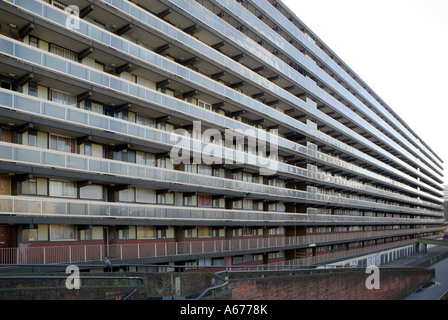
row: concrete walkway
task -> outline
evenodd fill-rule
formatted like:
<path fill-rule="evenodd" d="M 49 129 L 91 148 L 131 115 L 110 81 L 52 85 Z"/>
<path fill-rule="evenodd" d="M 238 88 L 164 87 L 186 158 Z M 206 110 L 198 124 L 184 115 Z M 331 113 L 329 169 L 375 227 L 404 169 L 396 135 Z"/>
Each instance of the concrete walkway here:
<path fill-rule="evenodd" d="M 448 260 L 447 258 L 437 263 L 432 266 L 435 270 L 435 277 L 426 284 L 405 298 L 404 300 L 440 300 L 445 293 L 448 292 Z"/>
<path fill-rule="evenodd" d="M 390 263 L 384 266 L 394 266 L 413 267 L 425 262 L 429 262 L 427 266 L 435 269 L 435 277 L 405 298 L 402 300 L 439 300 L 448 290 L 448 257 L 434 264 L 429 261 L 443 254 L 448 254 L 448 246 L 437 246 L 439 247 L 430 248 L 427 253 L 420 253 L 397 260 Z"/>

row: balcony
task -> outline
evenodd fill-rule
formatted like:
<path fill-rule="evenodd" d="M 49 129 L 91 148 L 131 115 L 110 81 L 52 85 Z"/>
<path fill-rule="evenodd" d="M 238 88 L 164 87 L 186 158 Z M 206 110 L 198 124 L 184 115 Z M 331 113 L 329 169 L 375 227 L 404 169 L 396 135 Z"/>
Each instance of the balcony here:
<path fill-rule="evenodd" d="M 355 157 L 365 160 L 377 166 L 385 168 L 394 174 L 402 177 L 414 184 L 420 185 L 424 188 L 429 188 L 435 192 L 438 192 L 428 185 L 410 177 L 402 172 L 353 148 L 348 148 L 345 144 L 322 133 L 316 130 L 312 130 L 308 126 L 268 107 L 264 106 L 256 101 L 238 93 L 234 90 L 219 85 L 210 79 L 204 77 L 199 74 L 194 73 L 188 69 L 184 69 L 182 73 L 181 77 L 191 82 L 195 88 L 201 83 L 206 91 L 212 89 L 215 94 L 219 94 L 224 97 L 229 97 L 238 104 L 250 109 L 259 114 L 278 120 L 284 125 L 290 126 L 293 130 L 297 130 L 313 135 L 319 140 L 326 144 L 334 145 L 334 147 L 345 152 L 353 153 Z M 153 64 L 160 64 L 160 57 L 148 60 L 147 55 L 153 54 L 152 52 L 139 47 L 138 50 L 131 50 L 135 45 L 118 37 L 117 41 L 112 42 L 114 46 L 122 46 L 119 48 L 113 48 L 127 51 L 136 59 L 142 59 L 144 63 Z M 94 41 L 103 41 L 103 39 L 109 39 L 114 36 L 103 30 L 98 30 L 93 26 L 81 20 L 82 27 L 78 32 L 84 33 L 90 37 L 89 30 L 94 30 L 98 33 L 106 33 Z M 51 17 L 52 21 L 59 23 L 65 26 L 66 16 L 59 10 L 54 12 Z M 163 65 L 163 72 L 172 72 L 172 70 L 179 70 L 180 67 L 173 62 L 166 60 Z M 110 80 L 103 76 L 95 76 L 95 83 L 99 83 L 103 84 L 112 83 L 116 84 L 117 81 Z M 69 69 L 76 74 L 85 74 L 87 71 L 80 71 L 76 66 L 65 66 L 64 71 Z M 327 117 L 331 124 L 337 126 L 339 130 L 348 130 L 343 125 L 339 124 L 331 118 Z M 122 91 L 127 88 L 127 84 L 119 84 L 114 90 Z M 403 163 L 401 164 L 410 171 L 415 171 L 416 176 L 421 174 L 414 169 Z M 19 1 L 21 6 L 26 7 L 30 4 L 24 1 Z M 193 39 L 184 34 L 186 38 L 184 42 L 188 43 Z M 376 148 L 375 144 L 365 141 L 372 148 Z M 152 16 L 141 9 L 135 9 L 142 11 L 142 14 Z M 141 56 L 135 56 L 135 52 L 139 52 Z M 163 103 L 163 108 L 170 104 Z M 308 108 L 307 104 L 301 103 L 305 105 L 304 110 Z M 179 113 L 182 108 L 176 108 Z M 218 56 L 215 61 L 220 61 Z M 148 99 L 152 94 L 147 94 Z M 283 147 L 283 141 L 279 144 Z M 160 103 L 157 98 L 156 104 Z M 386 158 L 391 155 L 385 154 Z M 33 7 L 32 10 L 39 11 Z M 111 43 L 104 44 L 111 46 Z M 295 150 L 295 148 L 290 148 L 290 150 Z M 214 56 L 218 53 L 213 52 Z M 164 65 L 170 65 L 168 68 Z M 48 59 L 52 60 L 49 56 Z M 423 179 L 427 178 L 422 176 Z"/>
<path fill-rule="evenodd" d="M 134 138 L 133 143 L 145 145 L 148 141 L 158 145 L 162 148 L 171 147 L 175 145 L 172 140 L 173 134 L 160 130 L 99 114 L 17 93 L 0 89 L 0 104 L 10 109 L 42 116 L 46 119 L 50 116 L 55 120 L 63 120 L 67 123 L 71 123 L 75 126 L 80 126 L 94 130 L 111 131 L 124 136 Z M 304 169 L 269 159 L 269 165 L 276 168 L 279 173 L 288 178 L 294 177 L 310 182 L 323 182 L 327 185 L 338 188 L 342 187 L 355 192 L 365 192 L 372 195 L 385 197 L 395 200 L 408 202 L 415 205 L 428 206 L 436 209 L 437 205 L 399 194 L 390 192 L 373 187 L 339 178 L 317 171 L 312 168 Z M 266 158 L 262 158 L 255 156 L 257 155 L 231 150 L 217 145 L 213 147 L 221 154 L 225 155 L 225 161 L 237 159 L 244 162 L 244 166 L 252 166 L 266 162 Z M 200 152 L 205 148 L 206 144 L 201 141 L 182 136 L 182 142 L 186 142 L 186 148 Z M 323 162 L 334 165 L 336 163 L 332 157 L 324 155 L 310 148 L 307 154 L 303 153 L 304 157 L 319 158 Z M 438 199 L 421 191 L 418 196 L 428 196 L 438 201 Z M 418 192 L 409 187 L 407 191 Z"/>
<path fill-rule="evenodd" d="M 370 231 L 346 233 L 318 234 L 293 237 L 283 237 L 255 238 L 251 237 L 231 240 L 189 241 L 178 243 L 170 240 L 156 243 L 142 243 L 107 245 L 106 244 L 96 245 L 50 246 L 37 247 L 25 246 L 17 248 L 0 248 L 0 264 L 6 265 L 11 264 L 40 264 L 79 263 L 104 261 L 105 256 L 114 259 L 147 259 L 144 261 L 161 261 L 168 259 L 178 258 L 191 259 L 198 256 L 218 254 L 222 256 L 285 250 L 302 249 L 313 246 L 379 238 L 384 237 L 410 236 L 424 233 L 439 232 L 442 228 L 422 228 L 418 229 Z M 399 246 L 416 242 L 416 239 L 403 240 L 333 253 L 330 258 L 341 258 Z M 328 255 L 310 257 L 299 264 L 312 264 L 327 261 Z"/>
<path fill-rule="evenodd" d="M 84 219 L 89 218 L 96 219 L 111 218 L 109 219 L 131 220 L 135 219 L 144 220 L 155 219 L 161 222 L 195 221 L 195 223 L 203 224 L 224 223 L 228 221 L 256 224 L 278 224 L 282 225 L 313 222 L 328 223 L 348 223 L 377 224 L 381 223 L 404 224 L 428 223 L 439 224 L 441 219 L 428 217 L 423 219 L 358 216 L 318 214 L 314 212 L 304 213 L 294 213 L 271 211 L 261 211 L 230 209 L 198 207 L 165 205 L 93 201 L 84 200 L 26 196 L 0 196 L 0 216 L 35 217 L 52 217 L 64 219 Z"/>

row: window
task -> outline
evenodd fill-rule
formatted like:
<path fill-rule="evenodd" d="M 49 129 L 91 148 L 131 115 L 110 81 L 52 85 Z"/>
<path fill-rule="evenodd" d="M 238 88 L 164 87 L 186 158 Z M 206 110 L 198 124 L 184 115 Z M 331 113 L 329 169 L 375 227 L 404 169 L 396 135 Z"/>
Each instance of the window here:
<path fill-rule="evenodd" d="M 197 236 L 197 229 L 195 228 L 192 228 L 184 230 L 184 238 L 196 238 Z"/>
<path fill-rule="evenodd" d="M 19 193 L 23 195 L 44 195 L 44 196 L 48 195 L 48 192 L 47 179 L 41 178 L 37 178 L 35 179 L 31 179 L 24 181 L 19 184 L 20 188 L 20 189 Z"/>
<path fill-rule="evenodd" d="M 22 241 L 26 241 L 29 242 L 34 241 L 38 241 L 37 235 L 38 231 L 37 229 L 26 229 L 22 230 Z"/>
<path fill-rule="evenodd" d="M 195 173 L 196 173 L 197 169 L 197 165 L 193 164 L 184 164 L 184 172 Z"/>
<path fill-rule="evenodd" d="M 224 178 L 225 176 L 225 169 L 220 168 L 216 168 L 214 169 L 213 170 L 213 176 L 217 177 L 221 177 Z"/>
<path fill-rule="evenodd" d="M 50 44 L 49 50 L 50 52 L 62 57 L 75 61 L 79 60 L 78 59 L 77 53 L 59 46 L 52 44 Z"/>
<path fill-rule="evenodd" d="M 156 123 L 155 120 L 142 115 L 138 115 L 136 121 L 136 123 L 144 125 L 155 128 L 156 127 Z"/>
<path fill-rule="evenodd" d="M 28 95 L 32 96 L 37 97 L 38 93 L 38 88 L 36 83 L 30 82 L 28 85 Z"/>
<path fill-rule="evenodd" d="M 119 201 L 122 202 L 135 202 L 135 188 L 130 188 L 128 189 L 119 191 Z"/>
<path fill-rule="evenodd" d="M 91 185 L 89 186 L 85 186 L 79 189 L 80 196 L 78 196 L 82 199 L 85 199 L 102 200 L 103 196 L 103 187 L 100 185 Z"/>
<path fill-rule="evenodd" d="M 251 227 L 244 227 L 243 230 L 243 235 L 246 236 L 252 236 L 254 232 L 253 233 L 253 228 Z"/>
<path fill-rule="evenodd" d="M 213 208 L 224 208 L 225 206 L 225 202 L 224 198 L 214 198 L 212 201 Z"/>
<path fill-rule="evenodd" d="M 263 210 L 263 203 L 259 201 L 254 201 L 253 204 L 253 210 L 255 210 L 259 211 Z"/>
<path fill-rule="evenodd" d="M 282 251 L 278 252 L 276 252 L 268 253 L 268 259 L 272 259 L 283 258 L 284 256 L 284 252 Z"/>
<path fill-rule="evenodd" d="M 197 204 L 197 197 L 195 196 L 184 196 L 184 206 L 196 206 Z"/>
<path fill-rule="evenodd" d="M 198 195 L 198 206 L 203 207 L 211 207 L 211 196 Z"/>
<path fill-rule="evenodd" d="M 11 132 L 9 128 L 0 128 L 0 141 L 7 142 L 11 142 Z"/>
<path fill-rule="evenodd" d="M 212 166 L 200 164 L 197 166 L 198 174 L 209 175 L 207 176 L 212 176 Z"/>
<path fill-rule="evenodd" d="M 123 161 L 125 162 L 136 163 L 136 151 L 132 150 L 130 150 L 124 149 L 126 150 L 115 152 L 114 153 L 114 160 Z"/>
<path fill-rule="evenodd" d="M 22 241 L 26 242 L 37 241 L 48 241 L 48 225 L 38 225 L 33 228 L 29 228 L 25 229 L 22 230 L 21 235 Z"/>
<path fill-rule="evenodd" d="M 223 266 L 227 265 L 225 263 L 225 259 L 223 258 L 216 258 L 212 259 L 212 266 Z"/>
<path fill-rule="evenodd" d="M 22 144 L 35 147 L 37 144 L 37 131 L 33 130 L 29 130 L 22 133 Z"/>
<path fill-rule="evenodd" d="M 211 237 L 211 228 L 209 227 L 202 226 L 198 227 L 198 237 Z"/>
<path fill-rule="evenodd" d="M 118 233 L 118 238 L 122 240 L 135 239 L 136 239 L 136 228 L 135 226 L 131 226 L 127 228 L 120 229 Z"/>
<path fill-rule="evenodd" d="M 67 6 L 64 4 L 56 0 L 43 0 L 46 2 L 53 5 L 54 6 L 59 9 L 64 10 Z"/>
<path fill-rule="evenodd" d="M 7 81 L 0 81 L 1 87 L 1 88 L 11 90 L 11 82 Z"/>
<path fill-rule="evenodd" d="M 30 46 L 38 48 L 38 40 L 39 42 L 38 38 L 31 36 L 29 36 L 29 44 Z"/>
<path fill-rule="evenodd" d="M 243 171 L 242 179 L 243 181 L 248 182 L 252 182 L 253 180 L 252 174 L 244 172 Z"/>
<path fill-rule="evenodd" d="M 72 240 L 76 240 L 76 230 L 75 226 L 71 225 L 50 225 L 50 241 L 57 241 Z"/>
<path fill-rule="evenodd" d="M 153 239 L 156 237 L 155 228 L 154 226 L 137 226 L 137 238 L 140 239 Z"/>
<path fill-rule="evenodd" d="M 243 263 L 243 256 L 236 256 L 232 257 L 232 264 L 239 264 Z"/>
<path fill-rule="evenodd" d="M 77 190 L 74 182 L 50 180 L 50 196 L 61 197 L 67 197 L 76 198 L 77 194 Z"/>
<path fill-rule="evenodd" d="M 105 106 L 104 109 L 104 114 L 111 117 L 115 117 L 116 114 L 115 109 L 115 108 L 107 106 Z M 134 122 L 136 121 L 132 121 L 130 118 L 130 121 Z"/>
<path fill-rule="evenodd" d="M 78 150 L 79 150 L 79 154 L 85 155 L 87 156 L 91 156 L 92 154 L 92 152 L 91 143 L 82 143 L 84 144 L 80 144 Z"/>
<path fill-rule="evenodd" d="M 277 228 L 269 228 L 269 235 L 283 235 L 284 233 L 284 229 L 283 227 L 279 227 Z"/>
<path fill-rule="evenodd" d="M 162 193 L 157 195 L 157 203 L 160 204 L 174 204 L 174 195 L 171 193 Z"/>
<path fill-rule="evenodd" d="M 241 200 L 235 200 L 237 201 L 232 201 L 232 208 L 235 209 L 242 209 L 243 201 Z"/>
<path fill-rule="evenodd" d="M 174 233 L 173 232 L 174 230 L 170 227 L 159 227 L 155 230 L 157 230 L 157 239 L 162 239 L 173 238 Z"/>
<path fill-rule="evenodd" d="M 36 179 L 30 179 L 26 181 L 23 181 L 21 184 L 22 194 L 32 195 L 36 195 L 37 193 L 37 184 Z"/>
<path fill-rule="evenodd" d="M 158 167 L 162 168 L 166 168 L 166 159 L 162 158 L 157 160 L 158 164 Z"/>
<path fill-rule="evenodd" d="M 223 228 L 212 228 L 212 237 L 224 237 L 225 235 L 225 229 Z"/>
<path fill-rule="evenodd" d="M 76 97 L 73 96 L 63 92 L 57 90 L 51 89 L 51 101 L 75 107 L 77 106 L 77 101 Z"/>
<path fill-rule="evenodd" d="M 240 172 L 233 172 L 232 175 L 232 179 L 235 180 L 242 181 L 243 179 L 243 174 L 240 170 Z"/>
<path fill-rule="evenodd" d="M 81 240 L 103 240 L 103 227 L 97 227 L 93 226 L 93 227 L 89 229 L 79 230 L 79 234 L 78 239 Z"/>
<path fill-rule="evenodd" d="M 135 201 L 139 203 L 156 203 L 156 191 L 151 189 L 145 188 L 135 188 Z"/>
<path fill-rule="evenodd" d="M 103 104 L 102 104 L 95 102 L 92 101 L 90 105 L 91 111 L 96 113 L 103 114 L 104 112 L 104 108 Z"/>
<path fill-rule="evenodd" d="M 263 261 L 263 255 L 261 254 L 255 254 L 257 255 L 253 255 L 254 261 Z"/>
<path fill-rule="evenodd" d="M 199 100 L 197 104 L 198 106 L 207 110 L 211 110 L 211 105 L 205 102 Z"/>
<path fill-rule="evenodd" d="M 139 164 L 156 167 L 156 159 L 155 155 L 151 154 L 152 153 L 147 153 L 139 151 L 136 151 L 136 163 Z"/>
<path fill-rule="evenodd" d="M 50 134 L 50 149 L 55 150 L 66 152 L 75 153 L 76 147 L 76 143 L 75 139 L 71 139 L 67 137 L 59 136 L 54 135 Z"/>
<path fill-rule="evenodd" d="M 100 103 L 87 99 L 80 102 L 80 108 L 86 110 L 101 114 L 104 114 L 104 105 Z"/>

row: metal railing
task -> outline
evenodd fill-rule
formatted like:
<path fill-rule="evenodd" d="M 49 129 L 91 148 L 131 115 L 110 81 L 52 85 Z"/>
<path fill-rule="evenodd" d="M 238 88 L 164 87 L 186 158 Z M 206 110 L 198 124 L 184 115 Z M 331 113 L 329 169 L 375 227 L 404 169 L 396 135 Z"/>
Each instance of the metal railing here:
<path fill-rule="evenodd" d="M 344 233 L 316 234 L 292 237 L 274 236 L 266 238 L 260 237 L 251 237 L 228 240 L 201 240 L 177 242 L 173 240 L 166 240 L 162 242 L 123 244 L 105 245 L 107 244 L 91 245 L 52 246 L 36 247 L 26 246 L 15 248 L 0 248 L 0 264 L 47 264 L 103 261 L 106 256 L 112 259 L 130 259 L 155 258 L 186 255 L 220 253 L 233 251 L 237 252 L 273 249 L 280 250 L 297 247 L 305 248 L 311 245 L 330 244 L 337 242 L 366 240 L 378 237 L 395 237 L 407 235 L 415 235 L 440 231 L 442 228 L 421 228 L 419 229 L 411 229 L 368 231 Z M 367 249 L 371 251 L 371 245 Z M 354 252 L 352 249 L 346 252 Z"/>

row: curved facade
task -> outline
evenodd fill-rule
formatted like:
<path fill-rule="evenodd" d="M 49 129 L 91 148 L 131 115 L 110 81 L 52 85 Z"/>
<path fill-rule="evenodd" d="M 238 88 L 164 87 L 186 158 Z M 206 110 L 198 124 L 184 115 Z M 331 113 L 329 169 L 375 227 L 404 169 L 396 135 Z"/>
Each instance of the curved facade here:
<path fill-rule="evenodd" d="M 1 138 L 0 147 L 0 240 L 3 263 L 41 263 L 103 260 L 105 256 L 120 260 L 133 260 L 150 263 L 202 266 L 277 264 L 293 265 L 323 263 L 398 248 L 414 248 L 419 237 L 437 235 L 443 222 L 443 162 L 405 122 L 280 1 L 188 0 L 88 0 L 56 1 L 3 0 L 0 4 L 0 64 L 1 68 L 0 111 Z"/>

